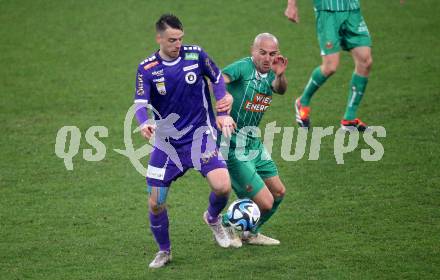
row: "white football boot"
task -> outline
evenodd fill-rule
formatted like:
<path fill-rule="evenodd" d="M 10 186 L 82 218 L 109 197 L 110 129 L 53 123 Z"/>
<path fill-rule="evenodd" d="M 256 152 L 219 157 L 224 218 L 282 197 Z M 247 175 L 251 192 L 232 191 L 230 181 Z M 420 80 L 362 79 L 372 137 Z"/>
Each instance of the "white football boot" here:
<path fill-rule="evenodd" d="M 164 266 L 171 261 L 172 257 L 171 252 L 163 251 L 159 251 L 156 255 L 152 262 L 149 264 L 149 268 L 159 268 Z"/>
<path fill-rule="evenodd" d="M 214 235 L 214 237 L 216 241 L 220 247 L 226 248 L 230 246 L 230 241 L 225 229 L 222 224 L 220 215 L 216 223 L 212 223 L 212 224 L 208 222 L 208 211 L 205 211 L 203 218 L 205 222 L 211 229 Z"/>
<path fill-rule="evenodd" d="M 252 245 L 263 245 L 268 246 L 279 245 L 280 241 L 269 237 L 264 235 L 260 233 L 252 233 L 248 231 L 247 231 L 243 233 L 242 240 L 244 243 Z"/>
<path fill-rule="evenodd" d="M 235 248 L 239 248 L 242 247 L 242 241 L 239 235 L 239 234 L 233 227 L 227 226 L 225 229 L 227 233 L 230 240 L 230 246 Z"/>

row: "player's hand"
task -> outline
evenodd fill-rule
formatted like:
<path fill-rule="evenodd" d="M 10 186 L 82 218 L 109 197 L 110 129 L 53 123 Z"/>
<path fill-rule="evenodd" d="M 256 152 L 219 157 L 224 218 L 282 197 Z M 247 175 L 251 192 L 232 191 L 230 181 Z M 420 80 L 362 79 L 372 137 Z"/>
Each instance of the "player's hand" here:
<path fill-rule="evenodd" d="M 226 94 L 226 95 L 216 103 L 216 108 L 217 112 L 227 112 L 228 114 L 230 113 L 232 108 L 233 98 L 231 94 L 227 93 Z"/>
<path fill-rule="evenodd" d="M 283 75 L 287 67 L 288 63 L 288 59 L 282 56 L 283 55 L 277 55 L 279 56 L 275 57 L 271 67 L 272 67 L 272 69 L 275 73 L 278 76 Z"/>
<path fill-rule="evenodd" d="M 141 134 L 144 138 L 149 139 L 153 136 L 156 129 L 156 125 L 154 124 L 144 124 L 141 128 Z"/>
<path fill-rule="evenodd" d="M 229 115 L 226 115 L 222 116 L 217 116 L 216 119 L 217 126 L 222 132 L 225 137 L 230 137 L 235 130 L 236 126 L 236 124 L 232 118 L 233 117 L 227 116 Z"/>
<path fill-rule="evenodd" d="M 291 21 L 295 23 L 299 23 L 300 21 L 298 10 L 296 6 L 288 6 L 285 11 L 284 13 L 287 18 Z"/>

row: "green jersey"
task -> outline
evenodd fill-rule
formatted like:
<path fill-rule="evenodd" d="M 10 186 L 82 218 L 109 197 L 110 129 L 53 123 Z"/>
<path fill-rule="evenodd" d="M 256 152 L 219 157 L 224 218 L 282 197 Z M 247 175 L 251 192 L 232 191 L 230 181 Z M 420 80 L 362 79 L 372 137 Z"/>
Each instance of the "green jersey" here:
<path fill-rule="evenodd" d="M 234 99 L 231 115 L 237 125 L 237 130 L 247 126 L 257 127 L 259 124 L 265 112 L 268 108 L 272 100 L 272 83 L 275 78 L 275 74 L 271 69 L 269 73 L 262 74 L 257 71 L 251 57 L 246 57 L 248 58 L 241 59 L 226 67 L 223 71 L 229 78 L 231 82 L 227 85 L 227 89 Z"/>
<path fill-rule="evenodd" d="M 323 10 L 332 11 L 342 11 L 355 10 L 360 8 L 360 0 L 313 0 L 314 2 L 314 6 L 317 11 Z"/>
<path fill-rule="evenodd" d="M 229 147 L 227 151 L 221 149 L 227 163 L 233 189 L 239 198 L 252 198 L 265 187 L 264 180 L 278 175 L 277 168 L 258 136 L 254 133 L 260 122 L 265 112 L 271 104 L 273 92 L 272 87 L 272 83 L 275 79 L 275 74 L 272 70 L 264 74 L 258 72 L 251 58 L 247 57 L 237 61 L 225 68 L 222 72 L 229 77 L 230 81 L 227 86 L 227 90 L 233 96 L 234 100 L 231 112 L 231 116 L 237 124 L 237 129 L 238 133 L 234 133 L 231 138 L 229 143 Z M 259 153 L 252 159 L 245 159 L 240 157 L 251 156 L 250 151 Z M 236 149 L 239 147 L 244 149 Z"/>

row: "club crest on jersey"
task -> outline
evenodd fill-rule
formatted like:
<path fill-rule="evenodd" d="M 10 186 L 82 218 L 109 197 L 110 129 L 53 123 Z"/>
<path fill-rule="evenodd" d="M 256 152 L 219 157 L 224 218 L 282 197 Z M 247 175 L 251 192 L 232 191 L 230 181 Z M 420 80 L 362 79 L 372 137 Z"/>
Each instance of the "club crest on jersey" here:
<path fill-rule="evenodd" d="M 163 82 L 159 82 L 161 83 L 156 83 L 156 87 L 159 94 L 164 95 L 167 93 L 166 90 L 165 83 Z"/>
<path fill-rule="evenodd" d="M 197 78 L 196 74 L 193 72 L 188 72 L 185 76 L 185 81 L 189 84 L 194 84 L 196 82 Z"/>
<path fill-rule="evenodd" d="M 246 191 L 249 193 L 253 191 L 253 189 L 252 185 L 247 185 L 246 187 Z"/>
<path fill-rule="evenodd" d="M 197 53 L 185 53 L 185 60 L 198 60 L 199 58 L 199 54 Z"/>
<path fill-rule="evenodd" d="M 328 49 L 332 49 L 333 47 L 332 41 L 331 43 L 330 41 L 326 43 L 325 47 Z"/>

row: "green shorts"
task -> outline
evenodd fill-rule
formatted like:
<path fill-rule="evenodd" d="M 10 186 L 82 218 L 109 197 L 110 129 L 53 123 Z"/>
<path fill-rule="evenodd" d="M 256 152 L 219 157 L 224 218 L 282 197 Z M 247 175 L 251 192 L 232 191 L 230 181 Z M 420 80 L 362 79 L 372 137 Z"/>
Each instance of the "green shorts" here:
<path fill-rule="evenodd" d="M 257 156 L 254 158 L 248 158 L 251 160 L 244 160 L 236 155 L 236 149 L 232 148 L 228 154 L 227 164 L 229 173 L 231 178 L 232 186 L 238 198 L 253 198 L 265 185 L 264 180 L 278 175 L 278 171 L 276 166 L 264 146 L 258 138 L 247 145 L 244 154 L 248 156 L 249 150 L 253 150 Z"/>
<path fill-rule="evenodd" d="M 340 52 L 341 50 L 350 50 L 354 48 L 364 46 L 371 47 L 371 38 L 366 24 L 361 14 L 360 9 L 347 11 L 324 11 L 326 10 L 315 11 L 316 21 L 316 27 L 318 39 L 322 56 Z"/>

